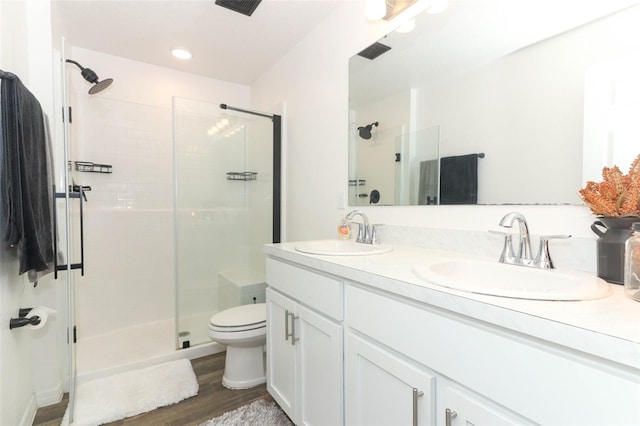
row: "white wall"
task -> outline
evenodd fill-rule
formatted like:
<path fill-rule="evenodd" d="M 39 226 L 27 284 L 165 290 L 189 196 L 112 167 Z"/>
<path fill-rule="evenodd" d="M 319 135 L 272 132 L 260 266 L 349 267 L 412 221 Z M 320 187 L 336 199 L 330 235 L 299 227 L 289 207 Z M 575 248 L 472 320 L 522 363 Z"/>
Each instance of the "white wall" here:
<path fill-rule="evenodd" d="M 348 192 L 347 162 L 347 146 L 349 125 L 348 96 L 348 58 L 389 31 L 388 25 L 369 25 L 364 16 L 364 1 L 347 2 L 315 29 L 252 86 L 252 106 L 257 109 L 264 109 L 284 101 L 287 109 L 285 175 L 285 214 L 287 218 L 285 234 L 288 240 L 295 240 L 335 236 L 338 219 L 344 212 L 337 212 L 339 193 L 345 197 Z"/>
<path fill-rule="evenodd" d="M 0 424 L 7 425 L 31 424 L 36 408 L 36 404 L 55 401 L 61 395 L 62 381 L 58 346 L 60 338 L 56 317 L 52 318 L 44 328 L 34 331 L 26 328 L 9 330 L 8 325 L 9 318 L 17 316 L 19 308 L 46 305 L 57 308 L 59 289 L 65 283 L 52 280 L 51 276 L 41 279 L 37 288 L 27 282 L 26 277 L 18 276 L 18 265 L 14 250 L 0 250 L 0 315 L 3 324 L 0 328 L 0 370 L 2 374 L 0 385 Z M 51 45 L 50 5 L 48 1 L 35 2 L 16 1 L 0 3 L 0 69 L 15 73 L 39 101 L 52 126 L 55 119 Z"/>
<path fill-rule="evenodd" d="M 640 17 L 640 7 L 635 7 L 529 46 L 499 60 L 432 85 L 427 84 L 419 90 L 418 104 L 420 112 L 418 128 L 441 125 L 443 156 L 467 154 L 473 152 L 485 152 L 486 156 L 479 164 L 478 204 L 509 203 L 580 203 L 576 188 L 584 186 L 582 176 L 583 116 L 586 75 L 591 66 L 627 52 L 638 52 L 640 32 L 637 22 Z M 638 152 L 635 146 L 633 154 L 627 153 L 627 167 Z M 526 183 L 527 192 L 513 182 L 521 179 Z M 563 180 L 548 171 L 563 171 Z M 598 176 L 603 165 L 596 165 L 595 170 Z M 591 125 L 592 119 L 584 121 L 585 125 Z M 627 39 L 618 39 L 623 33 Z M 517 157 L 525 161 L 514 161 Z"/>
<path fill-rule="evenodd" d="M 252 86 L 252 103 L 256 108 L 282 101 L 286 102 L 289 113 L 287 130 L 288 146 L 286 162 L 287 172 L 287 233 L 289 241 L 335 237 L 338 218 L 345 212 L 338 209 L 338 194 L 347 192 L 348 94 L 348 58 L 390 30 L 389 26 L 397 23 L 370 23 L 364 19 L 364 2 L 348 2 L 316 28 Z M 439 206 L 417 207 L 363 207 L 372 222 L 408 226 L 462 229 L 484 231 L 489 228 L 495 228 L 502 215 L 513 209 L 526 214 L 533 233 L 560 233 L 594 238 L 589 228 L 594 219 L 585 206 Z"/>

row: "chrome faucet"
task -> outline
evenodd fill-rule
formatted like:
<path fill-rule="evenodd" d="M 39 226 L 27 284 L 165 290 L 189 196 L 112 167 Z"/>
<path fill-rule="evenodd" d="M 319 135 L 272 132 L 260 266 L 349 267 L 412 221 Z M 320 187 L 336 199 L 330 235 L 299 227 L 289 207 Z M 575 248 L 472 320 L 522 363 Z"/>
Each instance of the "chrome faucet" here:
<path fill-rule="evenodd" d="M 515 212 L 507 213 L 500 221 L 499 226 L 512 229 L 514 222 L 518 223 L 519 232 L 518 251 L 514 253 L 512 238 L 512 234 L 502 233 L 505 237 L 503 249 L 498 262 L 509 264 L 519 265 L 546 269 L 550 269 L 554 267 L 550 256 L 548 242 L 552 239 L 563 239 L 570 238 L 570 235 L 551 235 L 541 236 L 537 255 L 535 259 L 531 257 L 531 244 L 528 226 L 526 219 L 521 213 Z"/>
<path fill-rule="evenodd" d="M 361 216 L 363 223 L 354 222 L 358 225 L 358 233 L 356 238 L 356 242 L 368 244 L 379 244 L 379 240 L 377 236 L 377 230 L 378 224 L 370 225 L 368 218 L 364 212 L 360 210 L 354 210 L 350 212 L 344 217 L 348 220 L 352 220 L 356 216 Z"/>
<path fill-rule="evenodd" d="M 511 259 L 505 258 L 505 263 L 515 263 L 519 261 L 518 263 L 527 262 L 531 260 L 531 245 L 528 225 L 525 217 L 521 213 L 515 212 L 511 212 L 504 216 L 500 221 L 499 226 L 508 228 L 512 228 L 514 222 L 518 222 L 519 232 L 519 241 L 517 254 Z"/>

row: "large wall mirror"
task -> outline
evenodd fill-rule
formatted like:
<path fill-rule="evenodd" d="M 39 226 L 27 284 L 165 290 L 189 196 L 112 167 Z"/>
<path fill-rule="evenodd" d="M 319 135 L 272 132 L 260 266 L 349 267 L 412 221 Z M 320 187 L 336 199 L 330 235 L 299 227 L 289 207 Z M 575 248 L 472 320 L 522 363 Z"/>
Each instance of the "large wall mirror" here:
<path fill-rule="evenodd" d="M 579 204 L 578 191 L 587 180 L 599 180 L 602 166 L 616 164 L 624 171 L 639 152 L 640 126 L 640 1 L 632 0 L 450 0 L 448 8 L 440 14 L 423 13 L 415 18 L 415 30 L 404 33 L 394 31 L 349 60 L 349 205 L 505 204 Z"/>

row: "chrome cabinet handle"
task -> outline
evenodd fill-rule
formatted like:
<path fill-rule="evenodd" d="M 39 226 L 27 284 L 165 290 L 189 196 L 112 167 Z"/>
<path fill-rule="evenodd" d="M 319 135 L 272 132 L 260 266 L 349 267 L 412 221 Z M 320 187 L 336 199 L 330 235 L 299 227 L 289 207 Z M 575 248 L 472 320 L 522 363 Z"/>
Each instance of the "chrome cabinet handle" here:
<path fill-rule="evenodd" d="M 413 411 L 412 416 L 413 420 L 412 422 L 413 426 L 418 426 L 418 397 L 422 397 L 424 393 L 416 388 L 413 388 L 413 401 L 412 405 Z"/>
<path fill-rule="evenodd" d="M 445 411 L 445 425 L 447 426 L 451 426 L 451 420 L 457 417 L 457 412 L 455 411 L 453 411 L 448 408 Z"/>
<path fill-rule="evenodd" d="M 289 317 L 290 313 L 289 310 L 285 310 L 285 318 L 284 316 L 285 324 L 285 341 L 287 341 L 291 335 L 289 332 Z"/>
<path fill-rule="evenodd" d="M 299 316 L 295 316 L 293 312 L 291 314 L 290 312 L 291 318 L 291 344 L 294 345 L 300 339 L 295 337 L 295 320 L 299 318 Z"/>

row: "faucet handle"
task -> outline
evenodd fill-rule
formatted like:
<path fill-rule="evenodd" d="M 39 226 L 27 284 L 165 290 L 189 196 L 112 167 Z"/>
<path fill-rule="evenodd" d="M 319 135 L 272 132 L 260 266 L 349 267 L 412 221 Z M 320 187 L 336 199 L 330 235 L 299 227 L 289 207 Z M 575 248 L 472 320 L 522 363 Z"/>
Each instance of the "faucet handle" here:
<path fill-rule="evenodd" d="M 370 243 L 373 245 L 376 245 L 380 243 L 380 241 L 378 235 L 378 230 L 379 228 L 384 226 L 384 224 L 373 224 L 372 227 L 371 235 L 371 239 Z"/>
<path fill-rule="evenodd" d="M 512 233 L 502 232 L 494 230 L 489 230 L 490 233 L 504 236 L 504 244 L 498 261 L 501 263 L 516 263 L 516 258 L 513 247 L 512 239 L 513 235 Z"/>
<path fill-rule="evenodd" d="M 554 268 L 554 266 L 550 256 L 548 243 L 552 239 L 567 239 L 571 237 L 571 235 L 547 235 L 543 236 L 540 236 L 540 240 L 538 253 L 534 262 L 535 266 L 546 269 L 550 269 Z"/>
<path fill-rule="evenodd" d="M 366 231 L 364 230 L 364 226 L 362 223 L 356 222 L 351 222 L 352 225 L 355 225 L 354 224 L 358 226 L 358 232 L 356 238 L 356 242 L 364 242 L 366 238 L 365 235 Z"/>

